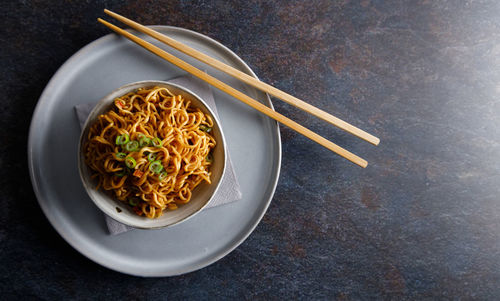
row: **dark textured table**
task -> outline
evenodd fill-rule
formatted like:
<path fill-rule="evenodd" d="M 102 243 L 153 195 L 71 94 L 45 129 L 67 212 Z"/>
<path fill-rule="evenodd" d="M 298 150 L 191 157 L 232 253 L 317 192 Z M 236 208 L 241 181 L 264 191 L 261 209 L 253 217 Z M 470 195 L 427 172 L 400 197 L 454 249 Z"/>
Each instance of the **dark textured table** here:
<path fill-rule="evenodd" d="M 66 1 L 59 3 L 48 1 L 4 1 L 0 15 L 2 105 L 0 109 L 0 261 L 0 299 L 35 297 L 47 300 L 109 298 L 140 299 L 213 299 L 217 298 L 268 299 L 294 298 L 355 300 L 360 299 L 498 299 L 500 290 L 500 1 L 280 1 L 138 1 Z M 281 177 L 271 205 L 255 232 L 238 248 L 223 259 L 199 271 L 172 278 L 139 278 L 117 273 L 97 265 L 74 250 L 56 233 L 39 208 L 29 180 L 26 151 L 28 128 L 37 100 L 48 81 L 61 64 L 80 48 L 110 31 L 95 21 L 105 7 L 147 24 L 164 24 L 188 28 L 210 36 L 232 49 L 254 69 L 260 78 L 380 137 L 381 145 L 375 147 L 279 101 L 274 101 L 276 109 L 368 160 L 370 165 L 363 170 L 282 126 L 283 157 Z"/>

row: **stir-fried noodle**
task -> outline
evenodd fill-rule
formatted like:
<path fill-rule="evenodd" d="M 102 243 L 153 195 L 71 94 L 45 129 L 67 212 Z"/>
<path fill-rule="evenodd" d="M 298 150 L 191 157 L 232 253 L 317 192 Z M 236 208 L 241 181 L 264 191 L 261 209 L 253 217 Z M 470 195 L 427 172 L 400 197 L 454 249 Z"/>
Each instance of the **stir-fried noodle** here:
<path fill-rule="evenodd" d="M 154 218 L 161 216 L 165 209 L 174 210 L 180 205 L 190 201 L 193 189 L 203 181 L 211 182 L 209 168 L 213 161 L 211 150 L 215 147 L 216 141 L 210 133 L 213 126 L 212 119 L 198 109 L 190 106 L 190 102 L 179 95 L 173 95 L 168 89 L 161 87 L 153 87 L 135 91 L 115 99 L 113 108 L 104 114 L 100 115 L 97 120 L 90 128 L 84 148 L 86 164 L 94 171 L 92 177 L 97 179 L 97 189 L 101 188 L 109 192 L 118 200 L 128 203 L 138 215 Z"/>

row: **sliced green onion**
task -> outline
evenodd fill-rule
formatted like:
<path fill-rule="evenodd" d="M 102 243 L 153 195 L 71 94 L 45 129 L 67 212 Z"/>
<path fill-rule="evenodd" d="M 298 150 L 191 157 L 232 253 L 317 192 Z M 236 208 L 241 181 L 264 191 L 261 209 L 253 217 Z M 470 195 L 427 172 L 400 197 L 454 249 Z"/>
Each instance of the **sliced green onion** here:
<path fill-rule="evenodd" d="M 160 181 L 162 181 L 167 177 L 167 173 L 166 171 L 162 171 L 159 176 L 160 177 L 158 177 Z"/>
<path fill-rule="evenodd" d="M 162 146 L 162 142 L 161 139 L 156 137 L 157 138 L 155 138 L 152 140 L 153 146 L 157 147 L 161 147 Z"/>
<path fill-rule="evenodd" d="M 122 134 L 124 135 L 120 135 L 116 137 L 115 144 L 118 145 L 123 145 L 128 143 L 129 141 L 129 135 L 127 134 Z"/>
<path fill-rule="evenodd" d="M 149 146 L 151 142 L 151 139 L 143 135 L 140 135 L 139 138 L 139 144 L 141 148 L 144 147 Z"/>
<path fill-rule="evenodd" d="M 136 165 L 136 160 L 130 156 L 125 158 L 125 163 L 127 167 L 131 169 L 135 167 Z"/>
<path fill-rule="evenodd" d="M 127 170 L 123 169 L 121 171 L 117 172 L 116 171 L 114 175 L 118 177 L 122 177 L 126 175 L 127 174 Z"/>
<path fill-rule="evenodd" d="M 149 162 L 155 161 L 156 157 L 157 157 L 156 154 L 157 153 L 149 153 L 147 157 L 148 161 L 151 161 Z"/>
<path fill-rule="evenodd" d="M 210 163 L 212 163 L 214 159 L 213 160 L 213 155 L 210 153 L 209 153 L 206 158 L 206 161 Z"/>
<path fill-rule="evenodd" d="M 158 174 L 163 170 L 163 167 L 160 160 L 158 160 L 151 163 L 150 164 L 149 169 L 150 171 L 155 173 Z"/>
<path fill-rule="evenodd" d="M 122 152 L 119 152 L 115 154 L 115 157 L 118 159 L 123 159 L 127 156 L 126 154 Z"/>
<path fill-rule="evenodd" d="M 138 150 L 139 148 L 139 142 L 137 141 L 132 141 L 128 142 L 125 146 L 125 150 L 129 152 L 133 152 Z"/>
<path fill-rule="evenodd" d="M 204 125 L 200 125 L 199 128 L 200 130 L 208 133 L 212 130 L 212 128 Z"/>
<path fill-rule="evenodd" d="M 129 205 L 131 205 L 133 207 L 137 206 L 139 203 L 139 199 L 135 198 L 129 198 L 128 203 L 129 201 Z"/>

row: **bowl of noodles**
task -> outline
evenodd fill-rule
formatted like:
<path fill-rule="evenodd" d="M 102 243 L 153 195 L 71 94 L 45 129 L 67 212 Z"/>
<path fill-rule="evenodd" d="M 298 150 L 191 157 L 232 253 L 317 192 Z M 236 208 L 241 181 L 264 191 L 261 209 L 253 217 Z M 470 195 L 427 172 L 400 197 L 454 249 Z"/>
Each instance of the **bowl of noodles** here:
<path fill-rule="evenodd" d="M 217 191 L 224 173 L 226 162 L 226 146 L 220 123 L 212 110 L 200 97 L 183 87 L 162 81 L 143 81 L 125 85 L 113 91 L 98 102 L 85 122 L 80 138 L 78 165 L 81 179 L 88 194 L 98 208 L 115 220 L 132 227 L 144 229 L 155 229 L 173 225 L 186 220 L 202 210 L 211 200 Z"/>

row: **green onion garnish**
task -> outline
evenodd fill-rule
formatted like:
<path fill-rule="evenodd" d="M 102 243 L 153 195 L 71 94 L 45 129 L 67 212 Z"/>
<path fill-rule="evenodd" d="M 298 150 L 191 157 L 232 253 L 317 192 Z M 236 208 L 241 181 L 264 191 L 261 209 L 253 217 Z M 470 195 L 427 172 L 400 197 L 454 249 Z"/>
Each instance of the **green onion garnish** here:
<path fill-rule="evenodd" d="M 162 171 L 159 176 L 160 177 L 158 177 L 160 181 L 162 181 L 167 177 L 167 173 L 166 171 Z"/>
<path fill-rule="evenodd" d="M 200 125 L 199 128 L 200 130 L 208 133 L 212 130 L 212 128 L 204 125 Z"/>
<path fill-rule="evenodd" d="M 155 173 L 158 174 L 163 170 L 163 167 L 160 160 L 158 160 L 151 163 L 150 164 L 149 169 L 150 171 Z"/>
<path fill-rule="evenodd" d="M 123 169 L 121 171 L 117 172 L 116 171 L 114 175 L 118 177 L 122 177 L 127 174 L 127 170 Z"/>
<path fill-rule="evenodd" d="M 115 154 L 115 157 L 118 159 L 124 159 L 126 156 L 126 154 L 122 152 L 119 152 Z"/>
<path fill-rule="evenodd" d="M 139 204 L 139 200 L 136 198 L 129 198 L 128 203 L 129 201 L 129 205 L 131 205 L 133 207 L 137 206 Z"/>
<path fill-rule="evenodd" d="M 125 163 L 127 167 L 131 169 L 135 167 L 136 165 L 136 160 L 130 156 L 125 158 Z"/>
<path fill-rule="evenodd" d="M 137 141 L 131 141 L 126 144 L 125 145 L 125 150 L 129 152 L 133 152 L 138 150 L 139 148 L 139 142 Z"/>
<path fill-rule="evenodd" d="M 151 161 L 155 161 L 156 157 L 156 154 L 154 153 L 149 153 L 147 157 L 148 161 L 153 162 Z"/>
<path fill-rule="evenodd" d="M 122 134 L 124 135 L 120 135 L 116 137 L 115 144 L 118 145 L 123 145 L 129 142 L 129 135 L 127 134 Z"/>
<path fill-rule="evenodd" d="M 161 139 L 156 137 L 157 138 L 155 138 L 152 140 L 153 146 L 157 147 L 161 147 L 162 146 L 162 142 Z"/>
<path fill-rule="evenodd" d="M 141 134 L 139 137 L 139 144 L 141 148 L 144 147 L 149 146 L 151 142 L 151 139 Z"/>
<path fill-rule="evenodd" d="M 213 155 L 210 153 L 209 153 L 206 158 L 206 161 L 210 163 L 212 163 L 214 159 L 213 160 Z"/>

